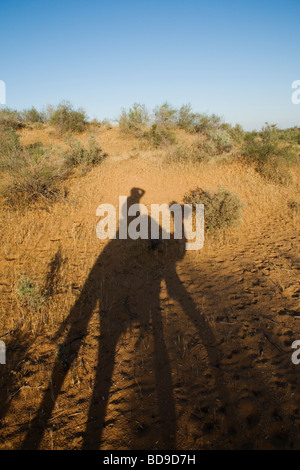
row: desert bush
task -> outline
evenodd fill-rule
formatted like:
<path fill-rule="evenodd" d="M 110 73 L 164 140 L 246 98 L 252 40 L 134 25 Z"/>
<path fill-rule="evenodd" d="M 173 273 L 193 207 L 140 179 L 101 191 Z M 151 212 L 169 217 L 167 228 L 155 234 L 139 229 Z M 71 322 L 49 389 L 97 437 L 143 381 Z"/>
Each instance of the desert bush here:
<path fill-rule="evenodd" d="M 32 159 L 33 162 L 36 162 L 42 157 L 49 153 L 51 147 L 44 147 L 41 142 L 37 142 L 33 144 L 26 146 L 21 146 L 19 141 L 19 137 L 13 129 L 1 130 L 0 128 L 0 170 L 7 172 L 11 172 L 16 170 L 25 165 L 26 167 L 26 161 L 28 164 L 28 159 Z"/>
<path fill-rule="evenodd" d="M 241 211 L 243 206 L 238 195 L 232 193 L 228 190 L 221 187 L 215 192 L 197 187 L 197 188 L 191 191 L 184 196 L 184 203 L 191 204 L 194 206 L 197 204 L 204 204 L 205 229 L 210 232 L 221 229 L 225 229 L 232 226 L 236 226 L 240 222 L 241 216 Z"/>
<path fill-rule="evenodd" d="M 168 160 L 176 162 L 188 162 L 186 161 L 199 162 L 210 161 L 224 155 L 224 153 L 229 153 L 233 145 L 231 137 L 226 131 L 220 130 L 210 131 L 210 134 L 206 136 L 197 142 L 190 145 L 182 145 L 171 151 L 170 155 L 168 156 Z"/>
<path fill-rule="evenodd" d="M 197 160 L 203 161 L 206 160 L 206 161 L 210 160 L 220 154 L 217 143 L 212 140 L 208 139 L 208 140 L 203 141 L 196 144 L 197 151 L 196 156 L 197 154 Z"/>
<path fill-rule="evenodd" d="M 58 105 L 56 109 L 50 109 L 48 110 L 50 117 L 50 124 L 54 126 L 60 133 L 75 132 L 82 132 L 86 129 L 87 123 L 87 117 L 84 110 L 81 109 L 75 110 L 72 105 L 68 102 L 63 102 Z"/>
<path fill-rule="evenodd" d="M 45 147 L 40 141 L 38 141 L 23 147 L 23 148 L 25 152 L 27 151 L 34 162 L 36 162 L 43 157 L 47 158 L 51 151 L 52 147 L 50 146 Z"/>
<path fill-rule="evenodd" d="M 67 176 L 65 170 L 56 164 L 49 163 L 51 148 L 44 148 L 41 143 L 36 143 L 25 147 L 20 145 L 18 137 L 13 130 L 4 131 L 5 140 L 1 139 L 0 154 L 0 168 L 4 173 L 1 186 L 1 194 L 5 199 L 8 206 L 12 208 L 29 205 L 39 199 L 48 200 L 55 200 L 61 193 L 59 183 Z"/>
<path fill-rule="evenodd" d="M 268 179 L 281 183 L 288 183 L 291 179 L 289 169 L 297 160 L 297 156 L 295 146 L 287 142 L 280 141 L 280 134 L 276 126 L 267 124 L 259 133 L 255 132 L 247 133 L 245 136 L 245 142 L 243 148 L 243 155 L 247 162 L 254 165 L 257 171 Z"/>
<path fill-rule="evenodd" d="M 176 120 L 177 127 L 185 130 L 189 132 L 194 132 L 195 128 L 195 115 L 196 114 L 192 113 L 192 109 L 190 104 L 185 104 L 187 105 L 184 105 L 178 110 L 177 115 L 177 122 Z"/>
<path fill-rule="evenodd" d="M 174 108 L 167 102 L 166 102 L 160 106 L 156 107 L 154 111 L 154 122 L 157 126 L 159 128 L 168 129 L 176 127 L 177 123 L 177 115 L 178 111 Z"/>
<path fill-rule="evenodd" d="M 68 168 L 73 168 L 78 166 L 82 166 L 86 168 L 100 163 L 103 161 L 106 156 L 106 154 L 102 149 L 96 142 L 93 136 L 91 136 L 86 147 L 83 146 L 79 140 L 74 138 L 69 141 L 69 149 L 63 153 L 63 160 L 65 164 Z"/>
<path fill-rule="evenodd" d="M 131 132 L 139 136 L 149 122 L 149 114 L 144 104 L 134 103 L 133 107 L 127 111 L 124 109 L 122 110 L 121 115 L 119 119 L 119 126 L 121 131 L 126 133 Z"/>
<path fill-rule="evenodd" d="M 202 141 L 188 145 L 180 145 L 175 148 L 171 150 L 167 157 L 167 161 L 172 162 L 177 162 L 181 163 L 188 162 L 201 162 L 208 161 L 218 155 L 218 150 L 216 144 L 209 140 L 205 140 L 207 141 Z"/>
<path fill-rule="evenodd" d="M 20 145 L 18 136 L 14 129 L 10 128 L 6 129 L 0 127 L 0 171 L 6 171 L 20 165 L 20 158 L 19 160 L 20 150 L 21 146 Z"/>
<path fill-rule="evenodd" d="M 195 146 L 191 145 L 190 146 L 186 145 L 180 145 L 173 149 L 167 156 L 167 161 L 171 163 L 175 162 L 178 163 L 183 163 L 193 161 L 195 160 L 194 149 L 195 151 Z"/>
<path fill-rule="evenodd" d="M 12 208 L 16 208 L 30 205 L 39 200 L 51 202 L 66 196 L 65 190 L 60 183 L 67 178 L 70 173 L 70 169 L 76 166 L 80 166 L 85 170 L 91 166 L 100 163 L 106 156 L 99 145 L 97 145 L 93 137 L 90 138 L 86 147 L 82 146 L 79 140 L 75 139 L 70 140 L 68 149 L 61 152 L 61 163 L 54 163 L 54 155 L 52 147 L 45 147 L 39 142 L 25 146 L 21 146 L 17 135 L 15 131 L 11 129 L 5 131 L 0 128 L 0 169 L 3 173 L 2 183 L 0 188 L 1 194 L 5 199 L 6 205 Z"/>
<path fill-rule="evenodd" d="M 196 132 L 203 133 L 207 133 L 210 131 L 217 129 L 221 126 L 222 122 L 222 118 L 214 114 L 211 115 L 196 113 L 194 115 L 194 131 Z"/>
<path fill-rule="evenodd" d="M 220 127 L 220 129 L 227 132 L 230 136 L 233 142 L 233 143 L 242 144 L 244 140 L 245 132 L 240 124 L 237 124 L 233 127 L 231 124 L 227 123 L 222 123 Z"/>
<path fill-rule="evenodd" d="M 33 108 L 23 110 L 20 114 L 21 116 L 22 121 L 26 122 L 27 123 L 42 123 L 46 122 L 46 117 L 45 113 L 39 112 L 35 107 L 31 107 Z"/>
<path fill-rule="evenodd" d="M 279 138 L 281 140 L 291 143 L 295 143 L 299 145 L 300 145 L 300 129 L 296 127 L 292 127 L 294 128 L 290 128 L 282 130 L 278 130 Z"/>
<path fill-rule="evenodd" d="M 176 138 L 174 132 L 170 129 L 162 126 L 158 126 L 156 123 L 151 126 L 150 130 L 144 132 L 142 136 L 144 138 L 148 140 L 151 144 L 153 146 L 156 148 L 164 146 L 175 143 L 176 142 Z"/>
<path fill-rule="evenodd" d="M 234 141 L 240 144 L 242 143 L 244 139 L 245 133 L 241 125 L 240 124 L 236 124 L 233 128 L 232 126 L 229 132 L 231 136 Z"/>
<path fill-rule="evenodd" d="M 190 104 L 186 104 L 181 107 L 177 112 L 177 117 L 176 121 L 177 127 L 193 133 L 207 133 L 212 130 L 219 129 L 222 125 L 222 118 L 214 114 L 210 115 L 198 113 L 193 113 L 192 109 Z"/>
<path fill-rule="evenodd" d="M 216 144 L 217 149 L 219 153 L 228 152 L 232 149 L 233 145 L 233 142 L 231 137 L 229 133 L 225 130 L 221 129 L 217 129 L 215 130 L 211 130 L 208 132 L 208 136 L 211 141 Z"/>
<path fill-rule="evenodd" d="M 59 166 L 42 161 L 36 162 L 26 156 L 23 160 L 23 165 L 16 168 L 11 172 L 6 175 L 5 183 L 0 190 L 5 199 L 8 206 L 12 208 L 28 206 L 39 200 L 54 201 L 59 197 L 65 197 L 65 191 L 61 189 L 59 183 L 67 176 Z"/>
<path fill-rule="evenodd" d="M 0 127 L 1 127 L 5 129 L 10 128 L 15 129 L 15 130 L 23 127 L 24 123 L 22 122 L 22 118 L 20 114 L 17 110 L 7 109 L 9 108 L 5 108 L 0 110 Z"/>
<path fill-rule="evenodd" d="M 36 312 L 40 310 L 44 304 L 46 300 L 41 291 L 38 283 L 28 277 L 24 273 L 19 280 L 17 287 L 16 292 L 23 306 L 28 308 Z"/>

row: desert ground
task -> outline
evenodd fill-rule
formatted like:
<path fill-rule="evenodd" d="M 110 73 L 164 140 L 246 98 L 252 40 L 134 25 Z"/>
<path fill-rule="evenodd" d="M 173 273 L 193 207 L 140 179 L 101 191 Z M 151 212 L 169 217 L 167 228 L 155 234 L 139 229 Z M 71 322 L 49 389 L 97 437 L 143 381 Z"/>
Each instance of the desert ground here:
<path fill-rule="evenodd" d="M 108 156 L 86 173 L 76 169 L 64 182 L 67 195 L 51 203 L 41 200 L 33 206 L 13 210 L 1 202 L 0 285 L 1 298 L 0 321 L 0 339 L 6 343 L 7 363 L 0 366 L 0 449 L 7 449 L 267 449 L 300 449 L 300 366 L 292 363 L 292 343 L 300 338 L 300 258 L 299 254 L 300 190 L 299 166 L 291 168 L 292 182 L 285 186 L 263 178 L 251 165 L 245 166 L 238 157 L 198 162 L 170 162 L 166 157 L 179 142 L 192 143 L 196 137 L 181 131 L 176 131 L 177 144 L 155 148 L 143 145 L 135 136 L 122 134 L 116 125 L 109 129 L 100 127 L 93 130 L 94 136 Z M 151 250 L 145 240 L 99 240 L 96 235 L 96 208 L 103 203 L 118 205 L 119 195 L 131 197 L 139 187 L 144 192 L 140 202 L 146 205 L 176 202 L 182 204 L 186 193 L 198 186 L 215 190 L 221 186 L 238 195 L 243 203 L 241 225 L 205 235 L 204 247 L 198 251 L 184 251 L 181 241 L 171 240 L 158 250 Z M 47 125 L 17 130 L 22 145 L 30 145 L 38 141 L 55 149 L 64 145 L 63 139 Z M 42 307 L 34 309 L 22 303 L 17 287 L 22 275 L 35 280 L 45 298 Z M 78 137 L 84 144 L 89 136 L 85 131 Z"/>

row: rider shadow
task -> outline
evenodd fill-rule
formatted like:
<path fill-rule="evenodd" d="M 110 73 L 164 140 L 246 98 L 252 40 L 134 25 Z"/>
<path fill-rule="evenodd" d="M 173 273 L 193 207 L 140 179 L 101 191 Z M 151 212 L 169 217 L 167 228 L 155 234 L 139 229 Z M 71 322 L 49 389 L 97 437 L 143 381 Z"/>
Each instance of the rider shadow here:
<path fill-rule="evenodd" d="M 82 342 L 87 333 L 88 325 L 94 311 L 98 308 L 100 319 L 100 333 L 97 366 L 92 395 L 82 445 L 83 449 L 98 449 L 101 443 L 114 370 L 117 345 L 122 335 L 135 325 L 139 326 L 141 335 L 150 331 L 153 337 L 153 362 L 155 373 L 155 386 L 158 405 L 160 432 L 160 448 L 169 450 L 176 449 L 176 418 L 170 361 L 164 337 L 164 327 L 160 304 L 161 281 L 165 281 L 169 297 L 178 302 L 186 315 L 197 329 L 200 338 L 207 351 L 208 360 L 215 373 L 215 380 L 221 401 L 230 407 L 230 398 L 226 389 L 222 372 L 219 367 L 220 357 L 213 331 L 197 310 L 197 306 L 183 285 L 176 271 L 176 263 L 185 257 L 185 238 L 159 241 L 118 239 L 118 231 L 115 239 L 110 240 L 96 261 L 87 278 L 79 296 L 65 321 L 54 336 L 56 341 L 68 326 L 69 330 L 66 337 L 60 347 L 62 351 L 66 350 L 70 351 L 70 357 L 63 367 L 60 360 L 56 359 L 49 384 L 39 408 L 22 445 L 22 449 L 34 449 L 38 448 L 62 388 L 65 378 L 73 363 L 77 359 Z M 144 191 L 134 187 L 127 199 L 127 207 L 139 203 Z M 156 222 L 148 217 L 149 225 Z M 131 221 L 129 216 L 127 223 Z"/>

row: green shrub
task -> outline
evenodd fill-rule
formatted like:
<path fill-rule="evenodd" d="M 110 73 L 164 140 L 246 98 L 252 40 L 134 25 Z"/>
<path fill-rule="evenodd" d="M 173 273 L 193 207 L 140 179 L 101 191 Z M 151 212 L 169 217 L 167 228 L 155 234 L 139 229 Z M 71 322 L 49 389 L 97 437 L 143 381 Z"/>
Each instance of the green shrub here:
<path fill-rule="evenodd" d="M 236 124 L 235 127 L 231 127 L 231 128 L 229 131 L 229 132 L 231 136 L 234 141 L 240 144 L 242 143 L 244 139 L 245 133 L 241 125 L 240 124 Z"/>
<path fill-rule="evenodd" d="M 136 102 L 127 112 L 124 108 L 119 119 L 119 126 L 121 131 L 126 133 L 131 132 L 139 136 L 144 129 L 149 123 L 149 114 L 145 106 Z"/>
<path fill-rule="evenodd" d="M 168 162 L 182 162 L 180 163 L 189 162 L 201 162 L 208 161 L 219 154 L 215 143 L 209 140 L 207 140 L 203 142 L 194 143 L 190 145 L 178 145 L 175 149 L 171 151 L 167 158 Z"/>
<path fill-rule="evenodd" d="M 19 137 L 15 131 L 11 129 L 4 130 L 0 128 L 0 170 L 8 172 L 14 171 L 23 166 L 27 164 L 30 159 L 34 162 L 36 162 L 47 154 L 48 156 L 51 147 L 44 147 L 41 142 L 36 142 L 27 146 L 21 146 L 19 141 Z"/>
<path fill-rule="evenodd" d="M 78 166 L 89 167 L 101 163 L 107 155 L 97 143 L 93 137 L 90 137 L 88 141 L 87 147 L 84 147 L 79 140 L 74 138 L 69 141 L 69 148 L 63 155 L 65 165 L 69 168 L 73 168 Z"/>
<path fill-rule="evenodd" d="M 61 189 L 59 184 L 66 176 L 62 169 L 56 165 L 42 161 L 36 162 L 27 155 L 23 160 L 23 165 L 16 168 L 7 174 L 5 184 L 1 187 L 1 192 L 5 199 L 8 206 L 12 208 L 28 206 L 39 200 L 48 201 L 48 202 L 56 200 L 60 196 L 62 197 L 66 195 Z"/>
<path fill-rule="evenodd" d="M 16 166 L 20 166 L 21 162 L 19 157 L 20 155 L 20 151 L 21 147 L 19 142 L 19 138 L 17 134 L 14 129 L 10 128 L 6 129 L 0 127 L 0 171 L 6 171 L 16 167 Z"/>
<path fill-rule="evenodd" d="M 194 161 L 194 146 L 183 145 L 179 145 L 173 150 L 169 153 L 166 160 L 172 163 L 174 162 L 183 163 L 191 161 Z"/>
<path fill-rule="evenodd" d="M 31 309 L 36 312 L 40 310 L 44 304 L 46 299 L 43 295 L 40 290 L 39 284 L 27 277 L 23 274 L 20 279 L 18 283 L 16 291 L 20 299 L 23 306 Z"/>
<path fill-rule="evenodd" d="M 233 143 L 234 142 L 240 144 L 242 144 L 244 140 L 245 132 L 240 124 L 237 124 L 233 127 L 231 124 L 227 123 L 222 123 L 220 127 L 220 129 L 227 132 L 231 138 Z"/>
<path fill-rule="evenodd" d="M 226 152 L 230 152 L 233 146 L 233 142 L 231 137 L 229 133 L 225 130 L 221 129 L 218 129 L 214 130 L 209 130 L 208 135 L 211 140 L 211 141 L 215 143 L 218 151 L 220 153 Z"/>
<path fill-rule="evenodd" d="M 0 127 L 5 128 L 3 129 L 11 128 L 16 130 L 17 129 L 24 127 L 24 123 L 22 122 L 22 118 L 19 112 L 16 110 L 6 108 L 0 110 Z"/>
<path fill-rule="evenodd" d="M 163 127 L 159 126 L 155 123 L 151 127 L 149 131 L 145 131 L 143 135 L 144 138 L 148 140 L 151 144 L 153 146 L 156 148 L 164 146 L 175 143 L 176 142 L 176 138 L 174 132 L 173 132 L 168 128 Z"/>
<path fill-rule="evenodd" d="M 0 132 L 1 143 L 0 148 L 0 170 L 5 173 L 1 186 L 1 194 L 6 199 L 6 204 L 12 208 L 29 205 L 39 199 L 53 200 L 57 198 L 61 192 L 59 184 L 66 176 L 66 172 L 56 164 L 50 163 L 51 148 L 45 148 L 38 142 L 25 147 L 20 145 L 18 137 L 11 128 L 10 130 Z"/>
<path fill-rule="evenodd" d="M 16 132 L 12 129 L 4 130 L 0 128 L 0 170 L 4 173 L 0 190 L 2 195 L 5 199 L 6 205 L 12 208 L 28 206 L 39 200 L 51 202 L 59 198 L 64 198 L 66 194 L 65 189 L 61 186 L 61 182 L 66 179 L 70 173 L 70 169 L 76 166 L 80 166 L 85 170 L 91 166 L 102 162 L 106 155 L 95 141 L 93 137 L 90 138 L 86 147 L 83 147 L 79 140 L 75 139 L 70 140 L 68 150 L 61 153 L 62 164 L 54 163 L 54 153 L 51 147 L 45 147 L 39 142 L 25 146 L 21 146 Z"/>
<path fill-rule="evenodd" d="M 177 127 L 185 130 L 189 132 L 194 132 L 195 130 L 195 118 L 196 114 L 192 113 L 192 109 L 190 104 L 185 104 L 187 105 L 184 105 L 178 110 L 177 115 L 177 122 L 176 120 Z"/>
<path fill-rule="evenodd" d="M 222 122 L 222 118 L 214 114 L 210 115 L 196 113 L 194 116 L 194 128 L 196 132 L 207 133 L 210 131 L 217 129 L 221 126 Z"/>
<path fill-rule="evenodd" d="M 86 129 L 87 125 L 87 117 L 84 110 L 80 109 L 74 110 L 72 105 L 68 102 L 63 102 L 58 105 L 56 109 L 49 109 L 50 119 L 50 124 L 56 127 L 56 128 L 60 133 L 75 132 L 82 132 Z"/>
<path fill-rule="evenodd" d="M 207 136 L 201 138 L 201 140 L 190 145 L 180 145 L 168 155 L 168 161 L 179 162 L 202 162 L 211 160 L 231 151 L 233 144 L 231 136 L 225 131 L 220 129 L 209 132 Z"/>
<path fill-rule="evenodd" d="M 38 162 L 42 157 L 48 158 L 48 156 L 51 151 L 51 147 L 44 147 L 42 143 L 39 141 L 36 142 L 23 147 L 25 152 L 26 150 L 34 162 Z"/>
<path fill-rule="evenodd" d="M 300 145 L 300 129 L 296 127 L 292 127 L 294 128 L 290 128 L 282 130 L 278 130 L 279 139 L 289 143 L 294 144 Z"/>
<path fill-rule="evenodd" d="M 34 107 L 31 108 L 26 110 L 26 109 L 22 111 L 21 116 L 22 120 L 27 123 L 44 123 L 46 120 L 46 115 L 38 111 L 36 111 L 38 110 Z"/>
<path fill-rule="evenodd" d="M 243 148 L 243 155 L 247 162 L 254 165 L 257 171 L 268 179 L 281 183 L 287 183 L 292 179 L 288 169 L 296 162 L 297 158 L 295 148 L 296 147 L 288 142 L 283 142 L 280 138 L 280 133 L 276 126 L 267 124 L 259 133 L 255 132 L 247 133 L 245 136 L 245 140 Z"/>
<path fill-rule="evenodd" d="M 192 109 L 190 104 L 186 104 L 181 107 L 177 112 L 177 119 L 176 121 L 177 127 L 185 130 L 189 132 L 204 133 L 220 128 L 222 124 L 222 119 L 218 116 L 214 114 L 210 115 L 197 113 L 193 113 Z"/>
<path fill-rule="evenodd" d="M 157 126 L 164 129 L 168 129 L 176 127 L 177 121 L 177 110 L 171 106 L 168 102 L 166 102 L 160 106 L 156 107 L 154 111 L 154 121 Z"/>
<path fill-rule="evenodd" d="M 194 206 L 197 204 L 204 204 L 204 209 L 205 229 L 208 231 L 214 231 L 220 229 L 225 229 L 228 227 L 235 226 L 240 222 L 242 206 L 239 196 L 232 193 L 228 190 L 220 187 L 215 193 L 209 190 L 204 190 L 198 187 L 191 191 L 184 196 L 184 203 L 191 204 Z"/>
<path fill-rule="evenodd" d="M 210 160 L 214 157 L 215 157 L 221 153 L 219 150 L 217 143 L 212 140 L 208 140 L 210 139 L 200 142 L 196 144 L 197 152 L 196 151 L 197 160 L 203 161 L 206 160 L 206 161 Z"/>

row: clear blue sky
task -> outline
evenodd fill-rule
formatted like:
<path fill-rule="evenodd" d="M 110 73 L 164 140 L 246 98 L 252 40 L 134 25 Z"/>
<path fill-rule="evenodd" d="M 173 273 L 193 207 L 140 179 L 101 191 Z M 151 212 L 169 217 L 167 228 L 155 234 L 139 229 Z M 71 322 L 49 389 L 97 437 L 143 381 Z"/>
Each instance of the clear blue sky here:
<path fill-rule="evenodd" d="M 246 129 L 259 128 L 267 121 L 285 127 L 300 125 L 300 106 L 291 103 L 291 85 L 294 80 L 300 80 L 300 0 L 138 0 L 109 1 L 95 0 L 0 0 L 0 79 L 7 83 L 7 107 L 22 109 L 34 106 L 40 109 L 49 103 L 57 104 L 62 100 L 70 100 L 75 107 L 84 107 L 90 118 L 117 118 L 122 107 L 128 108 L 135 102 L 144 103 L 150 109 L 166 100 L 177 107 L 190 101 L 194 110 L 200 112 L 217 113 L 233 124 L 239 121 Z"/>

